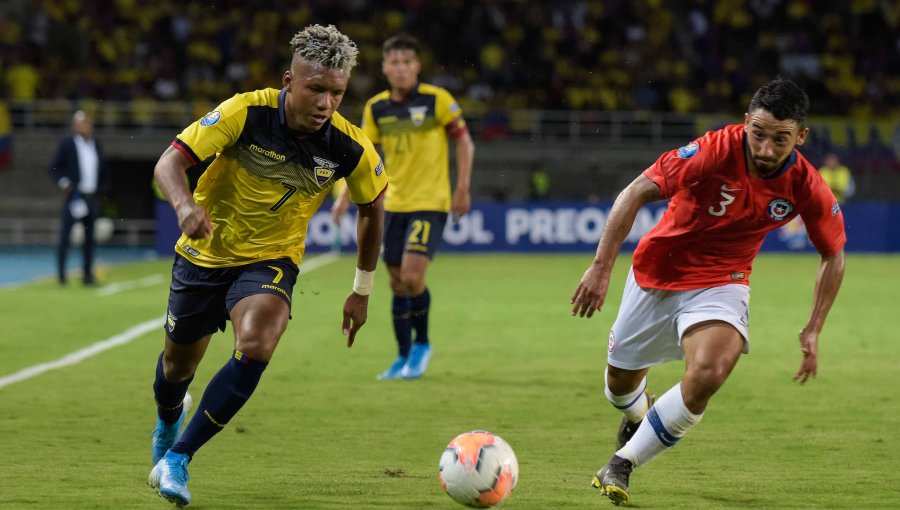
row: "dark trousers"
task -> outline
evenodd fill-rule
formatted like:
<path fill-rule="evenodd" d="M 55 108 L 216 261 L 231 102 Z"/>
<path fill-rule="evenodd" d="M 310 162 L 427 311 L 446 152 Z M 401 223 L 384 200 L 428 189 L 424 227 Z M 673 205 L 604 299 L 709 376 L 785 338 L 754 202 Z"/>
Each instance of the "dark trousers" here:
<path fill-rule="evenodd" d="M 56 255 L 59 282 L 64 285 L 67 281 L 66 272 L 66 261 L 69 249 L 71 230 L 77 221 L 84 230 L 84 240 L 82 245 L 83 255 L 83 281 L 87 284 L 94 283 L 93 262 L 96 245 L 94 233 L 94 225 L 99 213 L 99 205 L 94 195 L 77 194 L 73 193 L 63 204 L 61 215 L 61 226 Z M 88 208 L 88 215 L 79 219 L 75 219 L 70 212 L 70 203 L 79 197 L 84 200 Z"/>

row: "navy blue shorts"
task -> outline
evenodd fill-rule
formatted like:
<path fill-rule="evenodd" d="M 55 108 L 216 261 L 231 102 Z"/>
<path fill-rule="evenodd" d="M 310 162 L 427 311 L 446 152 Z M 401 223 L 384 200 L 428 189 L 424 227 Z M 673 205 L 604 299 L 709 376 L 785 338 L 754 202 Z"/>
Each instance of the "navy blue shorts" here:
<path fill-rule="evenodd" d="M 383 259 L 387 265 L 400 265 L 405 252 L 422 254 L 432 260 L 441 242 L 448 215 L 446 212 L 428 211 L 398 213 L 386 212 L 384 223 L 384 246 Z"/>
<path fill-rule="evenodd" d="M 177 253 L 173 266 L 165 328 L 167 334 L 175 343 L 190 344 L 218 330 L 224 331 L 232 309 L 242 298 L 258 294 L 273 294 L 282 298 L 290 308 L 292 291 L 298 275 L 298 267 L 289 259 L 266 260 L 241 266 L 221 268 L 208 268 L 196 265 Z"/>

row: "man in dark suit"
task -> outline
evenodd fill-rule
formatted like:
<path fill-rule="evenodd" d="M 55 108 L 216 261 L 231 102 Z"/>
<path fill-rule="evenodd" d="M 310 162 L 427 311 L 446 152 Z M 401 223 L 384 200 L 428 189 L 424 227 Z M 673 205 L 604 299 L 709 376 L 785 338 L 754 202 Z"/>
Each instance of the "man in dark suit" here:
<path fill-rule="evenodd" d="M 73 116 L 73 135 L 67 136 L 60 141 L 50 167 L 50 174 L 63 193 L 64 197 L 61 215 L 61 228 L 57 248 L 58 279 L 61 285 L 67 284 L 66 271 L 66 261 L 70 240 L 70 232 L 75 222 L 80 222 L 84 230 L 83 253 L 83 281 L 85 285 L 94 285 L 93 261 L 95 248 L 94 224 L 99 214 L 98 194 L 107 190 L 110 183 L 109 172 L 100 143 L 93 135 L 93 121 L 84 111 L 77 111 Z"/>

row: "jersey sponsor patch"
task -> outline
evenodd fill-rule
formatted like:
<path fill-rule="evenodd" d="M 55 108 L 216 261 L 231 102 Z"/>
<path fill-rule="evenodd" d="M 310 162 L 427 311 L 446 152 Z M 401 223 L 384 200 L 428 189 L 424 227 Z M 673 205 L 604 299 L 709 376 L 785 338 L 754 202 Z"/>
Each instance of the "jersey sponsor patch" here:
<path fill-rule="evenodd" d="M 834 202 L 831 208 L 831 214 L 832 216 L 836 216 L 840 211 L 840 206 L 838 202 Z"/>
<path fill-rule="evenodd" d="M 683 159 L 687 159 L 691 157 L 697 153 L 699 149 L 699 144 L 696 142 L 691 142 L 691 143 L 678 149 L 677 153 L 677 157 Z"/>
<path fill-rule="evenodd" d="M 615 339 L 614 334 L 612 330 L 611 329 L 608 338 L 608 353 L 612 353 L 615 347 Z"/>
<path fill-rule="evenodd" d="M 777 221 L 784 220 L 793 210 L 793 204 L 787 200 L 779 198 L 771 201 L 768 205 L 768 211 L 771 218 Z"/>
<path fill-rule="evenodd" d="M 383 160 L 380 160 L 374 171 L 376 176 L 379 176 L 383 173 L 384 169 L 384 165 Z"/>
<path fill-rule="evenodd" d="M 200 121 L 200 125 L 206 127 L 211 126 L 215 124 L 219 121 L 221 117 L 221 113 L 217 110 L 212 112 L 211 112 L 204 116 Z"/>
<path fill-rule="evenodd" d="M 278 153 L 272 150 L 265 149 L 254 144 L 250 144 L 249 149 L 274 160 L 281 162 L 286 162 L 286 156 Z"/>

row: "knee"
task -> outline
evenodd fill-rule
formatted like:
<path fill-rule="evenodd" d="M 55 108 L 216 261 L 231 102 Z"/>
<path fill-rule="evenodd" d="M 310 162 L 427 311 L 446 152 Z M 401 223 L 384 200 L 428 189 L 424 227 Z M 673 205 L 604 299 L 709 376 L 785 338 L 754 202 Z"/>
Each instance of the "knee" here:
<path fill-rule="evenodd" d="M 236 349 L 250 357 L 251 359 L 262 362 L 268 362 L 271 358 L 281 336 L 286 328 L 286 324 L 257 324 L 255 325 L 246 323 L 236 328 Z"/>
<path fill-rule="evenodd" d="M 420 295 L 424 291 L 425 287 L 423 279 L 419 275 L 409 274 L 402 274 L 398 279 L 392 279 L 391 284 L 392 290 L 396 295 L 411 297 Z"/>
<path fill-rule="evenodd" d="M 606 370 L 605 385 L 607 392 L 613 395 L 625 395 L 634 391 L 639 387 L 645 375 L 645 371 L 639 371 L 627 370 L 614 367 L 608 366 Z"/>
<path fill-rule="evenodd" d="M 687 370 L 685 379 L 691 382 L 688 386 L 685 398 L 689 400 L 705 400 L 712 396 L 724 383 L 730 373 L 730 369 L 723 366 L 710 364 L 693 367 Z"/>
<path fill-rule="evenodd" d="M 164 353 L 162 362 L 163 366 L 163 372 L 167 381 L 171 383 L 180 383 L 190 378 L 195 373 L 199 363 L 199 360 L 183 358 L 177 358 L 173 356 L 166 356 Z"/>
<path fill-rule="evenodd" d="M 425 288 L 424 279 L 421 274 L 413 273 L 404 273 L 401 277 L 401 286 L 405 295 L 410 296 L 417 296 L 423 293 Z"/>

